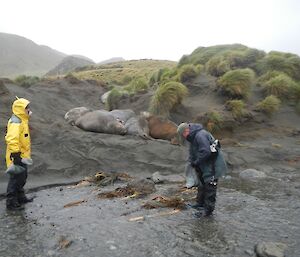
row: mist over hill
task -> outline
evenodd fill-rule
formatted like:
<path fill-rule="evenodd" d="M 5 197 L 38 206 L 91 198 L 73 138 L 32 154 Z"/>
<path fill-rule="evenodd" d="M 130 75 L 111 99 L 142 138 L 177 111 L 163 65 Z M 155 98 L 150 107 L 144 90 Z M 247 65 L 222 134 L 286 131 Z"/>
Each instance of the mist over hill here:
<path fill-rule="evenodd" d="M 60 62 L 66 55 L 49 47 L 37 44 L 30 40 L 20 36 L 11 34 L 4 33 L 0 33 L 0 76 L 4 77 L 14 77 L 21 74 L 32 75 L 41 75 L 46 73 Z"/>
<path fill-rule="evenodd" d="M 126 60 L 122 57 L 115 57 L 105 60 L 102 61 L 98 63 L 99 65 L 102 64 L 100 65 L 107 64 L 117 62 L 121 62 Z"/>

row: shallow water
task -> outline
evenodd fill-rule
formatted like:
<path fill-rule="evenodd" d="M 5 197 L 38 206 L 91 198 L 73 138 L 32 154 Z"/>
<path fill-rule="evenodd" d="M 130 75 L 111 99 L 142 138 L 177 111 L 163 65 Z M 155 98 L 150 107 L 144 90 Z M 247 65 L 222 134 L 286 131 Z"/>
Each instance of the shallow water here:
<path fill-rule="evenodd" d="M 5 202 L 1 201 L 0 215 L 1 219 L 0 228 L 0 256 L 127 256 L 227 256 L 250 256 L 256 244 L 262 241 L 280 242 L 287 245 L 286 256 L 299 256 L 300 248 L 300 231 L 299 226 L 300 206 L 299 195 L 297 186 L 298 180 L 285 189 L 282 181 L 268 181 L 258 183 L 248 182 L 242 183 L 235 178 L 221 182 L 219 187 L 216 211 L 213 217 L 197 219 L 193 216 L 194 210 L 186 209 L 174 214 L 167 213 L 173 209 L 165 208 L 147 210 L 140 207 L 146 199 L 127 199 L 123 198 L 107 199 L 100 199 L 96 197 L 97 193 L 116 188 L 121 184 L 100 188 L 93 186 L 84 188 L 58 187 L 40 191 L 35 193 L 36 197 L 33 203 L 27 204 L 25 210 L 20 212 L 6 212 L 5 207 Z M 64 208 L 65 204 L 80 200 L 87 201 L 77 206 Z M 65 248 L 60 248 L 59 243 L 62 238 L 70 241 L 70 245 Z M 129 221 L 130 218 L 144 216 L 141 221 Z M 162 185 L 159 192 L 163 192 L 164 185 Z M 175 184 L 170 187 L 180 187 Z"/>

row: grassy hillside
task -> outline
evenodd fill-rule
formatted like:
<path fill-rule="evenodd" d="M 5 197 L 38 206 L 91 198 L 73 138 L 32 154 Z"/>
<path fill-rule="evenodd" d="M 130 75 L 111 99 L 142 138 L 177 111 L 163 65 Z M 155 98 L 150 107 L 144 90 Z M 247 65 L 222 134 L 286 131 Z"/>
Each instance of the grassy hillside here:
<path fill-rule="evenodd" d="M 85 68 L 85 70 L 74 72 L 73 75 L 80 79 L 94 79 L 98 80 L 103 81 L 109 84 L 114 84 L 125 85 L 129 83 L 133 79 L 139 77 L 143 78 L 148 81 L 154 72 L 164 68 L 172 68 L 176 67 L 177 63 L 171 61 L 151 60 L 136 60 L 117 62 L 110 64 L 95 66 L 89 68 Z"/>
<path fill-rule="evenodd" d="M 87 59 L 75 56 L 67 56 L 56 66 L 47 73 L 46 76 L 54 76 L 66 74 L 69 72 L 70 72 L 77 68 L 94 64 L 94 62 L 90 60 L 87 60 Z"/>

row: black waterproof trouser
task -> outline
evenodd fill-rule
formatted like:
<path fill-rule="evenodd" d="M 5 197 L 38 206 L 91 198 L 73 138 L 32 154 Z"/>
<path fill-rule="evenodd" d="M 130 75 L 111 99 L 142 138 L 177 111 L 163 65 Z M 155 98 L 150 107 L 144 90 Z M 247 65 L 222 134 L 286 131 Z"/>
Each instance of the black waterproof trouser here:
<path fill-rule="evenodd" d="M 217 186 L 218 180 L 214 179 L 206 183 L 204 181 L 201 170 L 197 168 L 196 167 L 197 174 L 198 172 L 199 179 L 201 183 L 198 186 L 197 199 L 197 203 L 203 206 L 206 213 L 210 214 L 214 211 L 216 202 Z"/>
<path fill-rule="evenodd" d="M 13 175 L 14 174 L 9 174 L 9 179 L 7 187 L 7 203 L 16 202 L 19 200 L 24 198 L 25 197 L 24 188 L 27 178 L 27 165 L 23 164 L 22 165 L 25 169 L 25 171 L 19 174 Z"/>

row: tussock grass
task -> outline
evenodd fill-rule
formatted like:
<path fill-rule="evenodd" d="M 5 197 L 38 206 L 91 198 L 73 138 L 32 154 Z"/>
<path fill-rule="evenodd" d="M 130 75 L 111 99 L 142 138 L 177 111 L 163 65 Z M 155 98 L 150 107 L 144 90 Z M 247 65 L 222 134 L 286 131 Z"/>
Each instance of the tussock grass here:
<path fill-rule="evenodd" d="M 34 84 L 35 84 L 40 81 L 40 78 L 36 76 L 31 76 L 21 75 L 17 77 L 16 77 L 14 81 L 17 84 L 23 87 L 29 87 Z"/>
<path fill-rule="evenodd" d="M 226 105 L 228 109 L 229 110 L 230 110 L 234 118 L 238 119 L 243 117 L 244 116 L 246 112 L 245 107 L 245 103 L 241 100 L 230 100 L 232 101 L 227 101 Z"/>
<path fill-rule="evenodd" d="M 184 98 L 188 95 L 188 89 L 182 84 L 181 83 L 172 81 L 162 85 L 158 87 L 153 96 L 150 103 L 149 109 L 150 113 L 158 115 L 167 116 L 168 116 L 170 111 L 177 105 L 181 103 Z"/>
<path fill-rule="evenodd" d="M 257 85 L 260 86 L 261 86 L 267 82 L 271 79 L 278 76 L 279 75 L 284 74 L 286 74 L 280 71 L 276 71 L 276 70 L 274 71 L 269 71 L 266 73 L 260 76 L 257 81 Z"/>
<path fill-rule="evenodd" d="M 230 66 L 229 62 L 225 60 L 223 56 L 216 56 L 212 58 L 206 63 L 206 69 L 207 71 L 210 75 L 218 77 L 221 76 L 230 70 Z"/>
<path fill-rule="evenodd" d="M 171 69 L 169 68 L 165 68 L 161 69 L 153 74 L 150 79 L 149 82 L 149 87 L 156 88 L 160 85 L 164 84 L 171 81 L 179 81 L 178 76 L 178 69 L 175 67 Z"/>
<path fill-rule="evenodd" d="M 185 82 L 190 80 L 194 78 L 198 75 L 198 71 L 196 67 L 192 64 L 187 64 L 185 65 L 184 65 L 179 68 L 178 69 L 179 79 L 181 82 Z"/>
<path fill-rule="evenodd" d="M 119 104 L 118 104 L 123 94 L 118 89 L 114 88 L 113 88 L 108 96 L 105 104 L 105 108 L 109 111 L 116 109 L 118 109 Z"/>
<path fill-rule="evenodd" d="M 140 77 L 141 78 L 136 78 L 131 81 L 128 85 L 123 88 L 126 92 L 127 90 L 129 94 L 134 94 L 138 92 L 148 91 L 148 84 L 144 78 Z"/>
<path fill-rule="evenodd" d="M 300 72 L 299 74 L 300 66 L 300 57 L 294 54 L 280 52 L 274 51 L 272 51 L 257 63 L 257 71 L 261 74 L 274 70 L 283 72 L 290 76 L 291 78 L 296 80 L 300 80 Z"/>
<path fill-rule="evenodd" d="M 290 97 L 291 99 L 297 101 L 295 102 L 300 101 L 300 82 L 297 83 L 293 83 L 291 87 L 290 88 Z"/>
<path fill-rule="evenodd" d="M 221 130 L 223 122 L 223 119 L 221 114 L 217 111 L 212 111 L 207 113 L 207 118 L 208 118 L 206 126 L 207 130 L 211 132 L 211 133 L 215 133 Z"/>
<path fill-rule="evenodd" d="M 272 95 L 276 96 L 281 99 L 287 98 L 288 97 L 292 87 L 296 84 L 288 75 L 282 73 L 272 78 L 262 85 L 264 89 L 268 95 Z"/>
<path fill-rule="evenodd" d="M 248 69 L 240 69 L 229 71 L 226 73 L 219 79 L 218 84 L 224 91 L 227 94 L 231 97 L 238 98 L 248 98 L 250 94 L 251 87 L 254 82 L 255 75 L 253 71 L 252 70 L 247 68 Z"/>
<path fill-rule="evenodd" d="M 262 101 L 257 104 L 257 110 L 258 110 L 268 115 L 268 116 L 272 116 L 273 114 L 279 110 L 281 103 L 280 99 L 277 97 L 273 95 L 269 95 L 271 96 L 268 96 Z"/>

